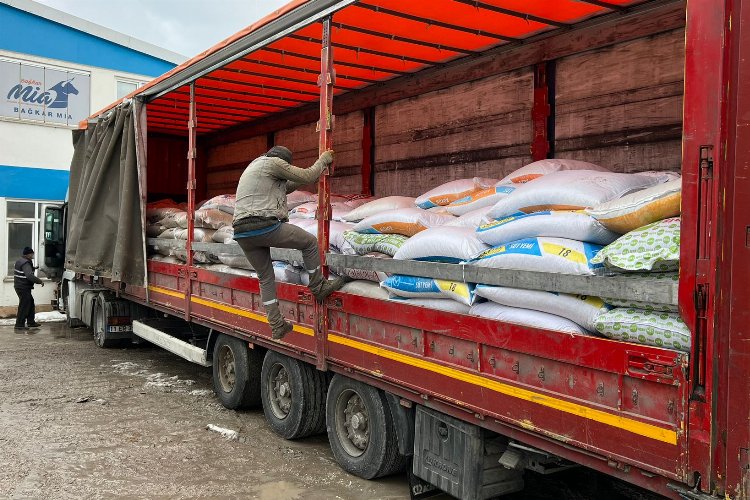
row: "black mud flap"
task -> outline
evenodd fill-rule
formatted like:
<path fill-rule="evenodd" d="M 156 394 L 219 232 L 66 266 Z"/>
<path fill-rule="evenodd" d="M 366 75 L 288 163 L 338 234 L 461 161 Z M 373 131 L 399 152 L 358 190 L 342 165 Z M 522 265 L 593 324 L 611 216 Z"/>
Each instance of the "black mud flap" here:
<path fill-rule="evenodd" d="M 409 486 L 410 498 L 413 500 L 428 498 L 444 494 L 440 489 L 428 482 L 414 475 L 413 470 L 413 457 L 410 457 L 407 468 L 407 474 Z"/>

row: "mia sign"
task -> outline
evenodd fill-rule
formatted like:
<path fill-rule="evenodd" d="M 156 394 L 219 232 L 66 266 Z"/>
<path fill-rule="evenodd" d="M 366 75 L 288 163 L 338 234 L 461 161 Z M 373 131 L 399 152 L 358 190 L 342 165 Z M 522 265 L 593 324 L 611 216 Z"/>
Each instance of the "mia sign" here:
<path fill-rule="evenodd" d="M 75 126 L 90 114 L 90 75 L 82 72 L 69 71 L 36 65 L 0 60 L 0 117 L 36 121 L 45 123 Z"/>

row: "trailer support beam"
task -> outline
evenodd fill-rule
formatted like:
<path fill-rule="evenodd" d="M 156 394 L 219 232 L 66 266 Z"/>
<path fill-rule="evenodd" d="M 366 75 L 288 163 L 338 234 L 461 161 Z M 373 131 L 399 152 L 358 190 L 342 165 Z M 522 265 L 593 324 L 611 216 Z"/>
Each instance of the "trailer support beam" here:
<path fill-rule="evenodd" d="M 196 133 L 197 124 L 195 90 L 195 82 L 191 82 L 190 87 L 189 115 L 188 126 L 188 151 L 187 155 L 188 163 L 188 180 L 187 184 L 188 200 L 187 221 L 188 219 L 187 250 L 187 274 L 185 277 L 186 284 L 185 299 L 185 320 L 190 321 L 191 292 L 192 288 L 191 278 L 193 274 L 190 269 L 193 267 L 193 257 L 192 246 L 194 234 L 194 225 L 196 178 Z"/>
<path fill-rule="evenodd" d="M 319 154 L 331 149 L 333 144 L 333 128 L 334 118 L 332 114 L 333 106 L 333 91 L 335 83 L 335 75 L 331 42 L 331 17 L 326 17 L 322 22 L 321 72 L 318 82 L 320 89 L 320 99 L 318 128 L 319 134 Z M 325 258 L 329 248 L 329 235 L 331 214 L 330 193 L 330 176 L 333 172 L 333 164 L 331 167 L 321 175 L 318 185 L 318 206 L 317 211 L 319 252 L 324 275 L 328 277 L 328 268 Z M 316 365 L 319 370 L 327 370 L 327 309 L 323 304 L 316 303 L 317 312 L 316 317 L 317 361 Z"/>

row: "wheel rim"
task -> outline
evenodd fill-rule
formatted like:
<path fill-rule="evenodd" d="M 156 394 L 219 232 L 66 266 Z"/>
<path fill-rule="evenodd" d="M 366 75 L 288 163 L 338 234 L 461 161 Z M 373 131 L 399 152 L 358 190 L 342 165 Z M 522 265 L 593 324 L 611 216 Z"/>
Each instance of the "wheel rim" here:
<path fill-rule="evenodd" d="M 98 306 L 95 310 L 95 317 L 94 338 L 95 342 L 98 346 L 102 346 L 104 341 L 104 318 L 100 308 Z"/>
<path fill-rule="evenodd" d="M 221 387 L 224 392 L 229 393 L 233 391 L 236 382 L 235 361 L 234 353 L 229 346 L 224 345 L 220 347 L 218 365 L 219 379 Z"/>
<path fill-rule="evenodd" d="M 291 385 L 289 379 L 289 374 L 285 367 L 279 363 L 275 363 L 271 368 L 269 375 L 269 382 L 268 387 L 272 413 L 278 419 L 282 420 L 287 417 L 290 411 L 292 402 L 292 394 Z"/>
<path fill-rule="evenodd" d="M 369 444 L 370 439 L 369 418 L 369 413 L 365 404 L 360 395 L 355 390 L 347 389 L 338 396 L 336 403 L 336 430 L 338 438 L 344 449 L 351 457 L 360 457 L 366 450 Z"/>

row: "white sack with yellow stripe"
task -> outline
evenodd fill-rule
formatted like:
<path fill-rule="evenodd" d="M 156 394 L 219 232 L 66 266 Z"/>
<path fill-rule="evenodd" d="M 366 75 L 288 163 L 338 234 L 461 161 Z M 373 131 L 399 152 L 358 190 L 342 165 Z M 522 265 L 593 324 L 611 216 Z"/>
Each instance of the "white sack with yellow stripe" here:
<path fill-rule="evenodd" d="M 391 294 L 395 296 L 407 298 L 432 298 L 436 299 L 443 298 L 448 298 L 467 305 L 472 305 L 475 299 L 474 284 L 470 284 L 445 280 L 422 277 L 399 275 L 393 275 L 381 283 L 381 287 L 385 289 Z"/>
<path fill-rule="evenodd" d="M 541 237 L 522 239 L 494 247 L 484 252 L 467 263 L 483 267 L 579 275 L 594 275 L 596 269 L 603 265 L 590 262 L 602 247 L 601 245 L 561 238 Z"/>

